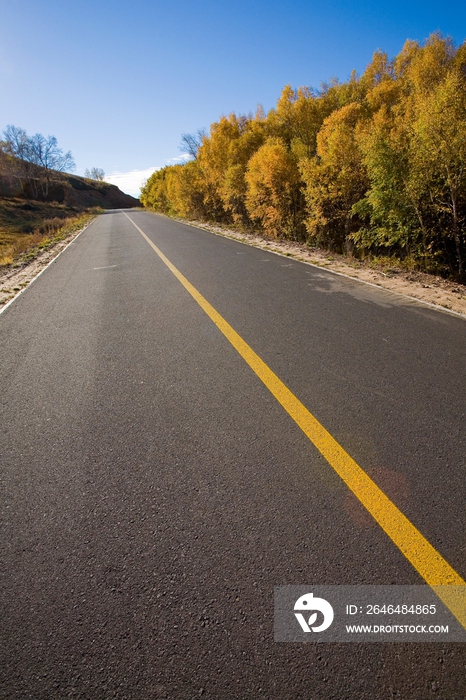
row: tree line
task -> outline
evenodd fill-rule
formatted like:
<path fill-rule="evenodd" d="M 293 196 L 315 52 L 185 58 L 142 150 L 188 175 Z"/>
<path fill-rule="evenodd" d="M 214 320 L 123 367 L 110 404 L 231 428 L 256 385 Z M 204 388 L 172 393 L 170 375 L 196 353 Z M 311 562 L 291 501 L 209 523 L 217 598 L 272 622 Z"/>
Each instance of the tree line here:
<path fill-rule="evenodd" d="M 290 239 L 357 256 L 394 256 L 409 266 L 465 279 L 466 231 L 466 42 L 457 48 L 451 40 L 436 32 L 422 45 L 409 39 L 394 59 L 377 50 L 362 76 L 353 72 L 347 82 L 331 81 L 318 89 L 285 87 L 275 107 L 266 114 L 260 106 L 255 114 L 223 116 L 206 131 L 183 135 L 183 149 L 192 157 L 187 163 L 164 167 L 151 176 L 140 192 L 143 205 L 156 211 L 178 217 L 217 222 L 260 231 L 269 236 Z"/>

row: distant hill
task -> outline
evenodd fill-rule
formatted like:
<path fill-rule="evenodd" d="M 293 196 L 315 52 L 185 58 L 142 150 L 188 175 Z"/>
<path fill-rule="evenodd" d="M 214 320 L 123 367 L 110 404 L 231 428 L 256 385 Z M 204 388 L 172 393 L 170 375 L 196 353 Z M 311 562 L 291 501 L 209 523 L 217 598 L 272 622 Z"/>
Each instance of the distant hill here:
<path fill-rule="evenodd" d="M 96 181 L 72 175 L 65 175 L 65 179 L 62 183 L 55 185 L 50 194 L 52 194 L 54 201 L 61 202 L 67 206 L 90 207 L 99 206 L 105 209 L 120 208 L 129 208 L 141 206 L 140 200 L 122 192 L 118 187 L 109 183 Z"/>
<path fill-rule="evenodd" d="M 77 210 L 83 210 L 92 207 L 101 207 L 105 209 L 122 208 L 129 208 L 141 206 L 139 200 L 123 192 L 116 186 L 105 182 L 101 182 L 65 173 L 57 173 L 56 178 L 52 181 L 46 197 L 32 194 L 30 187 L 18 178 L 9 176 L 0 172 L 0 198 L 16 198 L 46 202 L 55 202 Z"/>

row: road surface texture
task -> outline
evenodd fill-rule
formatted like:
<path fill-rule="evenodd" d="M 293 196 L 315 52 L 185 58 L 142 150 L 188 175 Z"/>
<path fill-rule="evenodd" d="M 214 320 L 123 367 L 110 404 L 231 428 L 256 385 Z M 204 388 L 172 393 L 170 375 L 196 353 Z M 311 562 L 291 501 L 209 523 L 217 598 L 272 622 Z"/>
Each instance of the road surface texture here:
<path fill-rule="evenodd" d="M 2 509 L 2 698 L 44 700 L 84 698 L 92 700 L 161 698 L 367 700 L 386 698 L 452 700 L 465 698 L 465 644 L 285 644 L 273 642 L 273 587 L 288 584 L 425 584 L 425 580 L 363 506 L 139 231 L 146 235 L 344 448 L 458 574 L 465 577 L 464 485 L 466 320 L 375 288 L 150 213 L 110 211 L 95 220 L 0 317 Z"/>

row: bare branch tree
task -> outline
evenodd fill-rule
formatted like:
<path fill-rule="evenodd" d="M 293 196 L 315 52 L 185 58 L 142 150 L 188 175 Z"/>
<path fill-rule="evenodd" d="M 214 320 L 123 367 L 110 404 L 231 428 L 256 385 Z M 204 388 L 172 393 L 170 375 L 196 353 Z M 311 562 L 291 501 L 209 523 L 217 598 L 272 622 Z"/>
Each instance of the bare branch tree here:
<path fill-rule="evenodd" d="M 88 169 L 85 170 L 84 177 L 97 181 L 103 181 L 105 177 L 105 173 L 103 169 L 97 168 L 95 167 L 90 170 Z"/>
<path fill-rule="evenodd" d="M 4 148 L 5 152 L 21 161 L 21 166 L 25 177 L 37 197 L 38 191 L 37 183 L 40 182 L 43 194 L 47 196 L 54 171 L 59 172 L 72 171 L 75 167 L 71 152 L 64 153 L 58 146 L 57 139 L 53 136 L 44 137 L 40 134 L 36 134 L 32 137 L 28 137 L 24 129 L 8 125 L 4 133 Z"/>
<path fill-rule="evenodd" d="M 31 161 L 31 143 L 24 129 L 12 125 L 8 125 L 4 132 L 4 140 L 2 143 L 2 149 L 10 158 L 13 175 L 19 182 L 22 189 L 27 182 L 32 188 L 33 193 L 37 195 L 34 179 L 34 167 Z"/>
<path fill-rule="evenodd" d="M 8 154 L 24 160 L 29 160 L 30 150 L 30 146 L 29 139 L 24 129 L 19 128 L 12 125 L 8 125 L 4 132 L 5 141 L 4 142 L 5 149 Z"/>
<path fill-rule="evenodd" d="M 182 134 L 179 150 L 190 155 L 194 159 L 196 160 L 199 149 L 202 145 L 203 139 L 206 135 L 206 129 L 198 129 L 196 133 L 190 134 L 186 133 Z"/>
<path fill-rule="evenodd" d="M 97 181 L 103 181 L 105 176 L 105 173 L 103 169 L 94 167 L 91 171 L 91 178 Z"/>

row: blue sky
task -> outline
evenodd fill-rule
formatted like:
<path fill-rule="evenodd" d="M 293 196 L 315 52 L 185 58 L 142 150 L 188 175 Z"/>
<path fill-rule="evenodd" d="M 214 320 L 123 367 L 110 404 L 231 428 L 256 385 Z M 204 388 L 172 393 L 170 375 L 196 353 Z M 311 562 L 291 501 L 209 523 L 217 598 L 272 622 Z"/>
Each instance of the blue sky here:
<path fill-rule="evenodd" d="M 140 182 L 155 169 L 174 162 L 182 155 L 179 149 L 181 135 L 208 126 L 223 114 L 252 112 L 260 102 L 266 111 L 274 106 L 285 84 L 316 86 L 334 76 L 346 81 L 352 69 L 362 72 L 377 48 L 396 56 L 407 38 L 423 41 L 431 32 L 439 30 L 461 44 L 466 38 L 466 3 L 455 0 L 444 2 L 425 0 L 393 0 L 389 3 L 336 0 L 283 1 L 267 0 L 232 0 L 226 4 L 215 0 L 128 1 L 112 0 L 0 0 L 0 133 L 9 123 L 24 128 L 29 133 L 55 134 L 61 147 L 74 155 L 77 175 L 94 166 L 105 169 L 107 180 L 117 183 L 123 190 L 137 195 Z"/>

